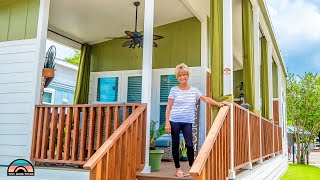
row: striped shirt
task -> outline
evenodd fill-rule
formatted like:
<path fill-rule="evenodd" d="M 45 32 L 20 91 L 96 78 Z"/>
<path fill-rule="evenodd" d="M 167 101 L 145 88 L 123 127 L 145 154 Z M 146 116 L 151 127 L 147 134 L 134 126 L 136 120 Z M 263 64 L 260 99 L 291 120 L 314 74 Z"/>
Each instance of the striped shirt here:
<path fill-rule="evenodd" d="M 173 104 L 171 108 L 170 115 L 170 121 L 175 122 L 177 122 L 194 123 L 195 119 L 195 113 L 196 103 L 199 99 L 202 94 L 198 89 L 194 87 L 190 87 L 190 89 L 188 90 L 181 90 L 176 86 L 175 86 L 171 88 L 168 98 L 173 99 Z"/>

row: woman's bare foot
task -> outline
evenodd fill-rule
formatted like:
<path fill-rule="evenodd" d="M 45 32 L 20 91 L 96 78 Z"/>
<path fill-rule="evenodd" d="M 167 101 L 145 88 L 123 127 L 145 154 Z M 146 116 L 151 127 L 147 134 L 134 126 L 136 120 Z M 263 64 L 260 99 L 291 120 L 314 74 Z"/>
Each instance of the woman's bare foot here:
<path fill-rule="evenodd" d="M 183 170 L 182 172 L 181 168 L 177 168 L 176 171 L 176 176 L 179 177 L 184 177 Z"/>

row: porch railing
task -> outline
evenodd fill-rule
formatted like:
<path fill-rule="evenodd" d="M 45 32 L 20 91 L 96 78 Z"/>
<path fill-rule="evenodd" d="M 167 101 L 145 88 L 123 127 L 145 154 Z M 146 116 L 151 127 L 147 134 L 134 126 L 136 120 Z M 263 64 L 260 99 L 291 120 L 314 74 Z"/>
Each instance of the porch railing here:
<path fill-rule="evenodd" d="M 31 155 L 31 160 L 37 162 L 66 163 L 81 165 L 85 164 L 102 145 L 120 125 L 122 121 L 126 121 L 131 112 L 139 106 L 139 104 L 96 104 L 92 105 L 40 105 L 35 107 L 35 111 L 33 131 Z"/>
<path fill-rule="evenodd" d="M 84 168 L 90 170 L 90 180 L 101 179 L 119 179 L 123 180 L 132 179 L 136 179 L 136 172 L 142 168 L 144 163 L 145 149 L 145 140 L 146 136 L 145 132 L 146 128 L 146 104 L 141 104 L 127 119 L 108 139 L 98 150 L 87 162 L 84 166 Z"/>
<path fill-rule="evenodd" d="M 213 124 L 212 125 L 210 130 L 196 158 L 192 167 L 191 166 L 190 174 L 196 179 L 206 180 L 207 179 L 224 179 L 228 176 L 229 170 L 231 167 L 230 160 L 231 156 L 230 151 L 230 129 L 230 115 L 229 107 L 222 107 L 219 112 Z"/>
<path fill-rule="evenodd" d="M 282 146 L 282 130 L 279 126 L 274 124 L 270 121 L 261 117 L 234 103 L 229 107 L 222 107 L 219 112 L 206 138 L 190 171 L 190 174 L 196 179 L 216 179 L 218 180 L 227 178 L 230 174 L 230 173 L 242 168 L 251 168 L 253 163 L 262 160 L 267 157 L 281 152 Z M 230 109 L 233 110 L 233 122 L 232 122 Z M 233 151 L 229 148 L 233 148 Z"/>

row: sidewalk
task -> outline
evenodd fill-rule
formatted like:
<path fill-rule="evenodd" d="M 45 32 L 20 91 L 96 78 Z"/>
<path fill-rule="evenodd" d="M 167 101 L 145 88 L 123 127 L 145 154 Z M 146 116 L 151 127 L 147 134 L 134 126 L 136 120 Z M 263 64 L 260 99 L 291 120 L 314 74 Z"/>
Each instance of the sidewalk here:
<path fill-rule="evenodd" d="M 316 149 L 316 150 L 311 151 L 309 155 L 309 164 L 317 167 L 320 168 L 320 149 Z M 293 163 L 293 159 L 292 154 L 290 160 L 288 160 L 289 163 Z M 295 163 L 297 163 L 296 158 L 295 159 Z"/>

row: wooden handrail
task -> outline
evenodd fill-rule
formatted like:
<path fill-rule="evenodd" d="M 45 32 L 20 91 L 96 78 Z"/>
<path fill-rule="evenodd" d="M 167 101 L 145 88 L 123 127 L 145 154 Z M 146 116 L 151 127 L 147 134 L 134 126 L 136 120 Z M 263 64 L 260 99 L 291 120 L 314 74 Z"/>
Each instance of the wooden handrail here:
<path fill-rule="evenodd" d="M 95 153 L 84 165 L 83 168 L 88 170 L 92 170 L 97 164 L 106 154 L 117 141 L 128 129 L 135 121 L 144 111 L 146 108 L 146 104 L 140 104 L 138 107 L 124 122 L 106 141 Z"/>
<path fill-rule="evenodd" d="M 201 173 L 204 168 L 206 162 L 212 149 L 215 142 L 222 126 L 229 109 L 229 106 L 225 106 L 220 109 L 210 130 L 193 164 L 189 172 L 191 175 L 196 176 L 200 176 Z"/>

